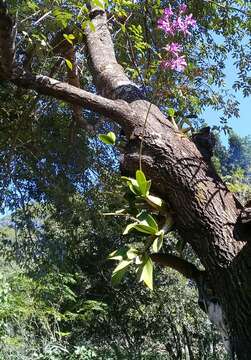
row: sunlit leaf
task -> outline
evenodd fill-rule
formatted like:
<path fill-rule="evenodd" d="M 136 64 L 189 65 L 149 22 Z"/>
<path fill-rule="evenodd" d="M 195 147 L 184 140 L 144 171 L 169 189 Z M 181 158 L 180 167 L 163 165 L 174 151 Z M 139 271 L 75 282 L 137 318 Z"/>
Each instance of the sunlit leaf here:
<path fill-rule="evenodd" d="M 164 235 L 162 231 L 159 236 L 155 239 L 152 245 L 152 248 L 154 252 L 159 252 L 161 248 L 162 248 Z"/>
<path fill-rule="evenodd" d="M 148 234 L 155 235 L 156 233 L 156 229 L 155 229 L 147 224 L 148 223 L 143 222 L 141 223 L 134 226 L 136 227 L 134 227 L 137 231 Z"/>
<path fill-rule="evenodd" d="M 122 259 L 126 259 L 127 257 L 127 253 L 128 249 L 127 247 L 124 247 L 120 248 L 114 251 L 108 255 L 108 259 L 111 260 L 117 260 L 121 261 Z"/>
<path fill-rule="evenodd" d="M 63 34 L 63 36 L 67 41 L 68 42 L 72 45 L 73 45 L 73 41 L 71 40 L 75 39 L 75 36 L 72 34 Z"/>
<path fill-rule="evenodd" d="M 134 223 L 130 223 L 132 224 L 127 225 L 123 233 L 123 235 L 127 235 L 131 230 L 135 228 L 135 226 L 139 223 L 136 222 Z"/>
<path fill-rule="evenodd" d="M 168 110 L 168 114 L 170 117 L 174 117 L 175 113 L 175 110 L 173 108 L 169 108 Z"/>
<path fill-rule="evenodd" d="M 136 173 L 136 179 L 142 196 L 147 196 L 147 191 L 148 193 L 149 189 L 148 183 L 144 174 L 143 171 L 139 170 L 137 170 Z"/>
<path fill-rule="evenodd" d="M 114 145 L 116 140 L 116 135 L 112 132 L 110 132 L 106 134 L 99 134 L 98 136 L 99 140 L 100 140 L 104 143 L 108 145 Z"/>
<path fill-rule="evenodd" d="M 69 69 L 72 70 L 73 69 L 73 65 L 70 60 L 66 59 L 65 60 L 66 64 Z"/>
<path fill-rule="evenodd" d="M 160 208 L 163 207 L 164 203 L 164 201 L 160 198 L 152 195 L 148 195 L 146 199 L 149 204 L 154 207 Z"/>
<path fill-rule="evenodd" d="M 149 226 L 149 227 L 153 228 L 156 233 L 158 230 L 158 225 L 154 218 L 150 214 L 143 210 L 137 217 L 140 221 L 140 224 Z"/>
<path fill-rule="evenodd" d="M 114 270 L 112 274 L 112 284 L 115 285 L 119 284 L 121 281 L 130 264 L 132 263 L 132 260 L 122 260 Z"/>
<path fill-rule="evenodd" d="M 126 180 L 127 182 L 127 184 L 129 188 L 134 195 L 139 195 L 141 194 L 139 186 L 137 180 L 132 178 L 122 176 L 121 178 L 122 180 Z"/>
<path fill-rule="evenodd" d="M 142 281 L 152 290 L 153 290 L 153 265 L 152 261 L 150 257 L 146 256 L 142 264 L 143 265 L 140 265 L 137 271 L 138 279 L 139 277 L 139 282 L 143 282 Z"/>

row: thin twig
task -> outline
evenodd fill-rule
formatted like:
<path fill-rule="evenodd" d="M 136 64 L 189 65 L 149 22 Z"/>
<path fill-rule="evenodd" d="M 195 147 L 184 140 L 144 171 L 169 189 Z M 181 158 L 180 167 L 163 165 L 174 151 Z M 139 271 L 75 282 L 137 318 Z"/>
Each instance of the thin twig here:
<path fill-rule="evenodd" d="M 52 13 L 52 10 L 51 10 L 46 13 L 41 17 L 34 23 L 35 27 L 37 25 L 43 20 L 47 17 Z"/>
<path fill-rule="evenodd" d="M 37 15 L 42 11 L 40 10 L 38 10 L 38 11 L 34 13 L 31 15 L 30 15 L 24 19 L 19 22 L 22 23 L 23 23 Z"/>

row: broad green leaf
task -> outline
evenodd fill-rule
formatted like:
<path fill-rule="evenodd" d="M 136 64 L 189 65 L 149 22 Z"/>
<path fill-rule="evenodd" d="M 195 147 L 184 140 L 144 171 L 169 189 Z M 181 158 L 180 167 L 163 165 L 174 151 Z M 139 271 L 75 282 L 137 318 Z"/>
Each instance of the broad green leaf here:
<path fill-rule="evenodd" d="M 163 207 L 164 203 L 164 201 L 160 198 L 152 195 L 148 195 L 146 199 L 149 204 L 150 205 L 154 207 L 155 208 L 159 208 Z"/>
<path fill-rule="evenodd" d="M 152 227 L 148 225 L 146 224 L 148 223 L 143 222 L 142 223 L 135 225 L 134 228 L 140 232 L 148 234 L 155 235 L 157 230 Z"/>
<path fill-rule="evenodd" d="M 138 252 L 135 248 L 129 247 L 131 248 L 126 247 L 122 247 L 114 251 L 108 255 L 108 259 L 111 260 L 120 260 L 118 261 L 127 260 L 131 260 L 137 257 L 138 256 Z"/>
<path fill-rule="evenodd" d="M 128 267 L 132 262 L 132 260 L 122 260 L 113 271 L 113 273 L 115 273 L 123 269 Z"/>
<path fill-rule="evenodd" d="M 158 229 L 158 225 L 155 220 L 151 215 L 144 211 L 142 211 L 137 217 L 139 220 L 139 222 L 135 222 L 128 225 L 127 226 L 123 233 L 123 235 L 125 235 L 129 233 L 130 231 L 134 229 L 140 232 L 148 234 L 154 235 L 159 231 Z"/>
<path fill-rule="evenodd" d="M 69 69 L 72 70 L 73 69 L 73 65 L 70 60 L 66 59 L 65 60 L 66 64 Z"/>
<path fill-rule="evenodd" d="M 132 178 L 124 176 L 121 176 L 121 179 L 127 181 L 127 182 L 131 182 L 133 185 L 138 186 L 138 184 L 136 180 Z"/>
<path fill-rule="evenodd" d="M 127 225 L 123 233 L 123 235 L 127 235 L 131 230 L 135 228 L 135 226 L 139 223 L 136 222 L 134 223 L 130 223 L 132 224 Z"/>
<path fill-rule="evenodd" d="M 128 182 L 127 184 L 132 193 L 136 195 L 140 195 L 140 191 L 139 187 L 132 184 L 132 182 Z"/>
<path fill-rule="evenodd" d="M 143 264 L 139 266 L 137 273 L 138 273 L 139 281 L 139 282 L 143 282 L 142 281 L 152 290 L 153 290 L 153 264 L 151 258 L 147 256 L 148 257 L 145 257 Z"/>
<path fill-rule="evenodd" d="M 124 275 L 128 268 L 128 267 L 132 262 L 132 260 L 122 260 L 114 270 L 112 274 L 112 284 L 115 285 L 119 284 L 121 281 Z"/>
<path fill-rule="evenodd" d="M 164 235 L 162 231 L 161 233 L 154 241 L 152 245 L 152 248 L 154 252 L 159 252 L 161 248 L 162 248 Z"/>
<path fill-rule="evenodd" d="M 148 234 L 155 235 L 158 231 L 158 226 L 154 219 L 149 215 L 148 218 L 148 222 L 147 220 L 143 220 L 139 222 L 132 223 L 128 225 L 127 226 L 124 231 L 123 234 L 124 235 L 128 234 L 130 231 L 134 229 L 140 232 Z"/>
<path fill-rule="evenodd" d="M 143 210 L 137 217 L 140 221 L 140 223 L 138 224 L 146 225 L 154 229 L 156 233 L 158 230 L 158 225 L 154 218 L 148 213 L 147 212 Z"/>
<path fill-rule="evenodd" d="M 135 259 L 138 255 L 138 251 L 134 248 L 129 248 L 129 250 L 127 252 L 127 258 L 130 260 Z"/>
<path fill-rule="evenodd" d="M 146 197 L 148 195 L 147 193 L 149 190 L 149 186 L 145 176 L 143 172 L 144 171 L 138 170 L 136 172 L 136 178 L 138 186 L 140 190 L 142 196 Z"/>
<path fill-rule="evenodd" d="M 141 194 L 139 186 L 137 180 L 135 179 L 123 176 L 122 175 L 121 179 L 127 181 L 127 184 L 129 188 L 134 195 L 139 195 Z"/>
<path fill-rule="evenodd" d="M 128 249 L 127 247 L 124 247 L 120 248 L 114 251 L 108 255 L 108 259 L 111 260 L 117 260 L 121 261 L 122 259 L 126 259 L 127 257 L 127 253 Z"/>
<path fill-rule="evenodd" d="M 109 134 L 102 134 L 98 135 L 98 138 L 104 143 L 108 145 L 114 145 L 116 140 L 116 135 L 112 132 L 107 133 Z"/>

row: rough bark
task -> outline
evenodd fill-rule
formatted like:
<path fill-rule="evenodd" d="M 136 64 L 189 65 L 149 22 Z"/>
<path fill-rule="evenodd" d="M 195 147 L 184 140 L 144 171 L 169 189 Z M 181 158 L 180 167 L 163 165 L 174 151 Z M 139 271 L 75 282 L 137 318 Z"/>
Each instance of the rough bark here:
<path fill-rule="evenodd" d="M 54 97 L 102 114 L 121 125 L 128 139 L 122 164 L 122 172 L 135 176 L 135 171 L 139 166 L 139 149 L 142 137 L 144 141 L 142 166 L 146 176 L 152 180 L 154 191 L 170 204 L 174 213 L 176 227 L 184 240 L 191 244 L 205 268 L 207 276 L 207 281 L 224 310 L 224 316 L 231 340 L 232 350 L 239 360 L 246 360 L 250 358 L 251 348 L 251 280 L 250 276 L 251 262 L 251 244 L 245 242 L 250 233 L 244 239 L 239 221 L 241 209 L 239 204 L 218 176 L 210 163 L 206 161 L 193 142 L 178 132 L 154 104 L 150 104 L 144 97 L 139 88 L 128 79 L 122 68 L 117 62 L 111 37 L 107 25 L 107 21 L 105 11 L 94 9 L 90 14 L 96 30 L 87 32 L 87 45 L 93 77 L 96 87 L 102 96 L 92 94 L 65 83 L 40 75 L 21 74 L 17 73 L 10 79 L 18 86 L 33 89 L 42 94 Z M 147 126 L 144 130 L 144 123 L 147 116 Z"/>
<path fill-rule="evenodd" d="M 15 22 L 8 14 L 7 8 L 5 2 L 1 0 L 0 3 L 0 79 L 8 79 L 10 76 L 13 69 L 15 53 L 16 26 Z"/>
<path fill-rule="evenodd" d="M 46 76 L 40 75 L 33 75 L 29 73 L 17 74 L 12 75 L 10 81 L 16 85 L 25 88 L 34 90 L 39 93 L 47 96 L 51 96 L 57 99 L 63 100 L 71 104 L 78 105 L 84 108 L 106 116 L 112 120 L 115 121 L 123 127 L 125 124 L 129 124 L 129 128 L 133 128 L 137 114 L 132 112 L 130 106 L 125 101 L 119 100 L 115 101 L 80 89 L 68 84 Z"/>

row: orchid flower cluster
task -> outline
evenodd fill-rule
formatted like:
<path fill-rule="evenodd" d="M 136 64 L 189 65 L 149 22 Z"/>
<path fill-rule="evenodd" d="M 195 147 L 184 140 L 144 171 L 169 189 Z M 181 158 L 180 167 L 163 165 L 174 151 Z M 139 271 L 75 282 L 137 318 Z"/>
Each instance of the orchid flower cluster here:
<path fill-rule="evenodd" d="M 181 4 L 178 9 L 178 14 L 174 13 L 171 7 L 164 9 L 164 13 L 162 17 L 157 21 L 158 28 L 162 29 L 166 34 L 170 36 L 174 36 L 177 34 L 181 34 L 185 36 L 192 34 L 188 31 L 195 26 L 197 21 L 194 19 L 192 14 L 185 15 L 187 8 L 186 4 Z M 183 49 L 181 45 L 175 42 L 171 42 L 170 44 L 164 47 L 168 55 L 168 59 L 162 61 L 161 65 L 165 68 L 168 68 L 173 70 L 182 71 L 186 68 L 187 64 L 186 60 L 184 55 L 181 55 Z"/>

